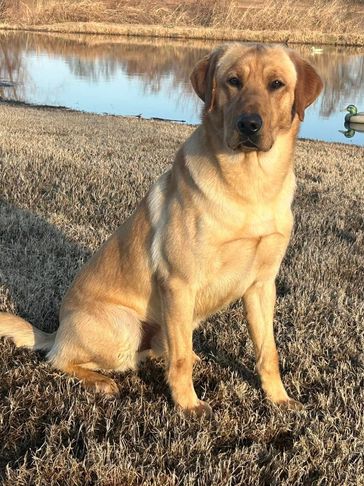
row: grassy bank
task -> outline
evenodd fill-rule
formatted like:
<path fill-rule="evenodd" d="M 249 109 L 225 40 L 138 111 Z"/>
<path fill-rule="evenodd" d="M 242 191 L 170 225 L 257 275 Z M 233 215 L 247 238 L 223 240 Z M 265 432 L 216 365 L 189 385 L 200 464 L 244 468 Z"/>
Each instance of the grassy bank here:
<path fill-rule="evenodd" d="M 23 29 L 56 32 L 127 35 L 205 39 L 285 42 L 354 45 L 364 45 L 364 7 L 361 2 L 351 3 L 349 9 L 346 0 L 335 0 L 331 2 L 320 0 L 308 3 L 304 0 L 271 0 L 267 2 L 258 1 L 253 3 L 242 0 L 222 0 L 215 2 L 210 0 L 179 2 L 175 0 L 164 2 L 157 0 L 150 2 L 139 0 L 25 0 L 2 0 L 0 4 L 0 13 L 1 29 Z"/>
<path fill-rule="evenodd" d="M 20 30 L 51 33 L 64 33 L 81 34 L 118 35 L 134 37 L 146 37 L 180 39 L 191 39 L 225 41 L 270 42 L 300 44 L 312 44 L 354 46 L 364 46 L 364 34 L 356 33 L 351 34 L 312 32 L 308 30 L 296 31 L 283 30 L 279 31 L 234 30 L 218 28 L 177 27 L 169 27 L 157 25 L 124 25 L 89 22 L 71 22 L 42 25 L 0 23 L 0 30 Z"/>
<path fill-rule="evenodd" d="M 364 316 L 364 304 L 362 291 L 364 222 L 363 167 L 364 148 L 300 140 L 296 155 L 298 187 L 294 209 L 296 217 L 295 233 L 278 279 L 276 334 L 281 357 L 283 379 L 290 393 L 305 404 L 305 412 L 282 411 L 264 402 L 254 369 L 254 357 L 241 302 L 212 317 L 194 334 L 195 348 L 204 361 L 195 369 L 196 391 L 213 405 L 214 419 L 187 420 L 172 408 L 161 362 L 147 362 L 138 373 L 113 374 L 121 390 L 120 399 L 112 401 L 85 391 L 69 377 L 51 369 L 40 356 L 17 348 L 4 339 L 0 344 L 0 476 L 3 486 L 36 484 L 99 485 L 219 485 L 361 485 L 363 439 L 362 414 L 362 339 Z M 59 301 L 79 266 L 130 213 L 158 175 L 168 167 L 179 144 L 191 133 L 192 127 L 165 123 L 0 104 L 0 310 L 15 311 L 45 330 L 56 329 Z"/>

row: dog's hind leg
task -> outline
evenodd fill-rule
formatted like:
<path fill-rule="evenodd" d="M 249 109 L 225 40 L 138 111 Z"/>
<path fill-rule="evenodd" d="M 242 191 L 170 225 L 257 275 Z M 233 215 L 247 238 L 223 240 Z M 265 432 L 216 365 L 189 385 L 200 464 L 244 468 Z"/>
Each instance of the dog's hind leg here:
<path fill-rule="evenodd" d="M 115 381 L 93 370 L 101 369 L 106 370 L 125 371 L 129 369 L 135 369 L 137 365 L 137 358 L 141 337 L 141 323 L 132 310 L 120 306 L 99 304 L 99 306 L 93 306 L 93 312 L 82 310 L 74 310 L 63 313 L 54 344 L 47 357 L 55 367 L 78 378 L 85 387 L 109 395 L 115 395 L 119 392 Z"/>
<path fill-rule="evenodd" d="M 75 377 L 80 381 L 85 388 L 107 395 L 113 396 L 117 396 L 119 393 L 118 387 L 115 381 L 109 377 L 97 372 L 89 370 L 83 365 L 78 365 L 70 364 L 67 366 L 63 366 L 62 370 Z"/>

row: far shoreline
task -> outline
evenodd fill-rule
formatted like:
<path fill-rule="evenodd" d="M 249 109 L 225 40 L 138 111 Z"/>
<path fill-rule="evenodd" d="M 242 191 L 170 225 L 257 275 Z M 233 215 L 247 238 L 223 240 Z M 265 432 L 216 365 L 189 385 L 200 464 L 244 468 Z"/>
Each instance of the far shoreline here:
<path fill-rule="evenodd" d="M 42 25 L 16 24 L 0 23 L 0 32 L 17 31 L 48 33 L 82 34 L 99 35 L 111 35 L 127 37 L 144 37 L 178 39 L 214 40 L 219 41 L 264 42 L 291 44 L 311 44 L 351 47 L 364 47 L 364 34 L 352 33 L 325 33 L 313 31 L 280 31 L 262 30 L 258 31 L 221 28 L 187 27 L 169 27 L 158 25 L 120 24 L 93 22 L 67 22 Z"/>

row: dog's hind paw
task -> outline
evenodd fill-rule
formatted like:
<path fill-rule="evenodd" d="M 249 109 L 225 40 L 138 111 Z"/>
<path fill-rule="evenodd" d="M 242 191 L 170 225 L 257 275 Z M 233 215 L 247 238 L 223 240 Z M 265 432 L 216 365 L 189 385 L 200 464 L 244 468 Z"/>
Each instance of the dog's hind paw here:
<path fill-rule="evenodd" d="M 101 377 L 91 382 L 85 382 L 85 386 L 89 389 L 93 389 L 95 392 L 103 394 L 110 397 L 117 397 L 119 394 L 119 390 L 116 383 L 113 379 L 103 376 L 99 376 Z"/>

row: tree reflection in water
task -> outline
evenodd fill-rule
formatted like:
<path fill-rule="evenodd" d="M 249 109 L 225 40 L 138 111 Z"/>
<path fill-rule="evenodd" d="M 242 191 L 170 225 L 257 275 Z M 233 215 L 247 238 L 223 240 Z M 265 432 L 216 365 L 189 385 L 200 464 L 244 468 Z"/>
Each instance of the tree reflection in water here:
<path fill-rule="evenodd" d="M 10 98 L 16 100 L 22 99 L 24 95 L 24 87 L 26 82 L 27 76 L 26 70 L 24 68 L 23 56 L 26 43 L 24 41 L 24 36 L 15 36 L 10 33 L 2 33 L 0 37 L 0 98 Z"/>

